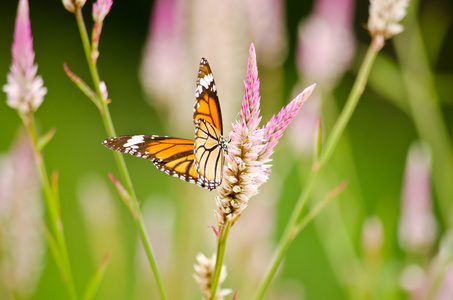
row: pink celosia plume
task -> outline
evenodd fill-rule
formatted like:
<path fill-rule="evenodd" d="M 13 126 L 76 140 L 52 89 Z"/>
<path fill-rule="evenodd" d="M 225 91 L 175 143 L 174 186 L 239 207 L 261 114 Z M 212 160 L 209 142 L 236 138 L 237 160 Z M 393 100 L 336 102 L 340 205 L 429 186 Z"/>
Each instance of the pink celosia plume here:
<path fill-rule="evenodd" d="M 281 111 L 268 122 L 264 129 L 264 140 L 266 141 L 265 146 L 260 153 L 260 159 L 264 161 L 268 159 L 272 154 L 275 146 L 283 134 L 284 130 L 286 129 L 289 124 L 297 114 L 304 103 L 308 98 L 311 94 L 315 87 L 315 83 L 307 88 L 301 93 L 285 107 L 281 109 Z"/>
<path fill-rule="evenodd" d="M 258 77 L 258 73 L 256 61 L 256 55 L 253 43 L 250 47 L 246 81 L 244 83 L 245 87 L 245 91 L 244 100 L 242 104 L 241 113 L 241 119 L 247 126 L 250 131 L 254 130 L 258 127 L 261 120 L 260 113 L 260 97 L 259 92 L 260 82 Z"/>
<path fill-rule="evenodd" d="M 264 128 L 258 128 L 261 119 L 260 115 L 260 102 L 258 73 L 256 65 L 256 56 L 253 43 L 250 47 L 247 77 L 245 84 L 245 94 L 241 110 L 240 119 L 233 124 L 233 130 L 230 134 L 231 141 L 228 146 L 227 167 L 224 171 L 223 183 L 218 189 L 220 195 L 216 199 L 218 209 L 216 216 L 220 226 L 238 217 L 247 205 L 249 198 L 258 193 L 258 187 L 267 180 L 270 173 L 270 165 L 266 165 L 275 147 L 286 128 L 314 89 L 315 85 L 308 87 L 268 122 Z"/>
<path fill-rule="evenodd" d="M 8 83 L 3 86 L 3 90 L 7 95 L 7 104 L 11 107 L 23 113 L 27 113 L 36 111 L 42 103 L 47 90 L 43 85 L 43 81 L 41 76 L 36 76 L 37 72 L 37 67 L 34 63 L 33 39 L 32 39 L 29 15 L 29 8 L 27 0 L 20 0 L 15 24 L 14 39 L 12 47 L 12 64 L 10 68 L 10 72 L 7 77 Z"/>

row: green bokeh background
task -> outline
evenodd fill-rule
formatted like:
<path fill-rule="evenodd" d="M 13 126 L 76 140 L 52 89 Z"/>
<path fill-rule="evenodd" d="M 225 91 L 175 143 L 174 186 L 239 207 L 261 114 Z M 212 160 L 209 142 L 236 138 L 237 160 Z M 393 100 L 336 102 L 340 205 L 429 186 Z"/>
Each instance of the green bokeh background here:
<path fill-rule="evenodd" d="M 91 257 L 87 238 L 90 230 L 83 219 L 77 198 L 81 178 L 91 174 L 98 174 L 106 179 L 108 171 L 117 174 L 112 154 L 100 144 L 107 137 L 97 110 L 64 74 L 63 63 L 67 62 L 72 71 L 89 82 L 89 77 L 75 20 L 57 0 L 30 0 L 30 10 L 36 60 L 48 91 L 45 101 L 35 116 L 42 133 L 55 126 L 56 134 L 45 150 L 45 159 L 48 170 L 58 170 L 60 177 L 61 208 L 69 252 L 77 287 L 80 295 L 99 262 Z M 406 155 L 409 147 L 418 136 L 410 117 L 374 88 L 368 87 L 347 129 L 364 203 L 364 216 L 378 214 L 383 220 L 385 235 L 383 259 L 397 263 L 404 256 L 397 243 L 396 230 Z M 147 33 L 152 2 L 142 0 L 132 1 L 116 0 L 104 24 L 100 47 L 99 71 L 109 90 L 109 97 L 113 99 L 110 109 L 117 133 L 168 133 L 157 109 L 147 104 L 139 79 L 138 70 Z M 283 280 L 302 282 L 307 299 L 348 299 L 347 293 L 335 278 L 320 242 L 321 237 L 311 224 L 295 241 L 290 248 L 279 276 Z M 131 299 L 135 280 L 133 263 L 137 244 L 135 227 L 129 213 L 116 195 L 114 200 L 120 214 L 121 227 L 117 234 L 125 250 L 124 257 L 130 262 L 121 270 L 107 270 L 106 282 L 101 283 L 98 299 Z M 452 25 L 453 3 L 437 0 L 421 3 L 420 16 L 427 8 L 442 7 L 447 17 L 447 31 L 438 61 L 433 67 L 443 113 L 451 143 L 453 132 L 453 29 Z M 284 135 L 273 157 L 273 172 L 270 178 L 279 177 L 281 181 L 275 241 L 282 231 L 293 208 L 305 176 L 294 163 L 295 155 Z M 171 179 L 155 170 L 152 165 L 142 160 L 127 157 L 126 159 L 139 199 L 145 199 L 151 194 L 165 195 L 178 206 L 183 205 L 175 190 L 193 191 L 197 186 L 186 187 L 183 181 Z M 289 53 L 284 65 L 284 89 L 277 103 L 268 104 L 264 94 L 262 106 L 277 109 L 289 102 L 292 89 L 298 79 L 294 58 L 297 39 L 297 25 L 311 11 L 312 1 L 286 1 L 287 26 L 289 41 Z M 358 0 L 356 6 L 355 29 L 358 46 L 352 70 L 346 74 L 335 92 L 339 106 L 343 104 L 349 92 L 369 38 L 363 27 L 367 19 L 368 1 Z M 5 83 L 11 60 L 11 48 L 17 2 L 10 0 L 1 0 L 0 5 L 0 72 L 1 84 Z M 52 257 L 48 251 L 42 276 L 33 299 L 66 299 L 67 295 Z M 22 125 L 16 112 L 7 106 L 4 93 L 0 98 L 0 152 L 7 152 Z M 431 31 L 435 19 L 426 19 L 421 24 L 427 42 L 437 33 Z M 354 245 L 360 253 L 360 231 L 351 232 Z M 394 57 L 392 43 L 382 50 L 387 57 Z M 347 178 L 350 171 L 337 169 L 336 173 L 341 178 Z M 264 120 L 268 120 L 275 111 L 264 108 Z M 181 267 L 190 273 L 194 258 Z M 273 79 L 269 75 L 260 82 L 263 87 Z M 85 7 L 84 12 L 89 21 L 91 10 Z M 230 277 L 241 270 L 229 268 Z M 187 277 L 187 284 L 195 286 L 191 277 Z M 168 280 L 165 284 L 168 289 L 175 288 Z M 196 293 L 187 297 L 193 300 L 200 296 Z M 308 161 L 303 169 L 307 172 L 310 166 Z M 259 195 L 252 199 L 259 205 Z M 349 188 L 356 189 L 353 179 Z M 394 91 L 398 94 L 398 87 L 392 87 Z M 351 220 L 359 224 L 363 220 Z M 150 286 L 155 284 L 150 277 Z M 228 124 L 234 120 L 223 120 Z M 214 238 L 207 243 L 214 244 Z M 396 298 L 404 299 L 402 294 Z"/>

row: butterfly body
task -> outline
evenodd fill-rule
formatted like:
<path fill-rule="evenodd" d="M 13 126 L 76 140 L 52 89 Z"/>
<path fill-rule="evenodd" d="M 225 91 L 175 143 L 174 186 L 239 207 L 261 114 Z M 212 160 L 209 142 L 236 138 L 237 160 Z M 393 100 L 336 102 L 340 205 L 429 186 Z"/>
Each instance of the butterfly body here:
<path fill-rule="evenodd" d="M 129 135 L 109 138 L 103 141 L 104 145 L 113 150 L 151 160 L 158 169 L 170 175 L 211 190 L 220 185 L 222 181 L 224 158 L 224 153 L 227 153 L 227 145 L 225 140 L 222 136 L 223 132 L 222 119 L 217 91 L 212 73 L 208 63 L 205 59 L 201 59 L 195 94 L 197 99 L 194 108 L 195 140 L 164 136 L 152 135 Z"/>

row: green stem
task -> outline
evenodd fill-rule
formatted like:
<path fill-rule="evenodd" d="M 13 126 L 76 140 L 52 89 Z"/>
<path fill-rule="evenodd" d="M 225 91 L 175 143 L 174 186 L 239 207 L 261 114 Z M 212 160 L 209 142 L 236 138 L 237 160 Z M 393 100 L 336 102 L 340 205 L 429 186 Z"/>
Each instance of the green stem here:
<path fill-rule="evenodd" d="M 434 77 L 427 55 L 424 49 L 426 49 L 422 34 L 416 19 L 417 7 L 421 4 L 417 1 L 411 4 L 411 8 L 406 20 L 407 28 L 404 35 L 394 39 L 395 50 L 402 69 L 401 73 L 407 92 L 407 99 L 414 124 L 420 138 L 427 143 L 428 143 L 432 152 L 432 174 L 434 190 L 436 194 L 439 208 L 440 221 L 447 227 L 451 226 L 452 221 L 450 216 L 453 187 L 453 149 L 439 102 L 439 97 L 436 89 Z"/>
<path fill-rule="evenodd" d="M 323 148 L 318 161 L 314 163 L 313 169 L 308 178 L 302 193 L 288 222 L 285 230 L 277 246 L 272 260 L 258 289 L 254 299 L 261 299 L 275 274 L 277 269 L 281 262 L 290 244 L 297 234 L 297 224 L 303 213 L 305 205 L 311 195 L 318 180 L 320 174 L 323 170 L 330 159 L 353 113 L 364 90 L 372 66 L 377 54 L 380 49 L 379 45 L 373 42 L 370 46 L 364 59 L 353 87 L 345 105 L 327 140 Z"/>
<path fill-rule="evenodd" d="M 162 282 L 148 237 L 145 225 L 138 201 L 123 156 L 117 152 L 113 152 L 122 178 L 131 200 L 133 208 L 135 211 L 134 220 L 144 247 L 157 284 L 161 299 L 167 299 L 164 291 Z M 77 9 L 75 13 L 77 24 L 79 29 L 84 50 L 86 58 L 90 71 L 96 93 L 100 101 L 100 107 L 99 107 L 106 131 L 109 136 L 116 136 L 113 123 L 110 115 L 107 101 L 104 98 L 100 89 L 100 78 L 96 64 L 92 59 L 90 42 L 82 14 L 81 9 Z"/>
<path fill-rule="evenodd" d="M 26 116 L 21 116 L 24 123 L 28 129 L 33 143 L 35 155 L 43 187 L 47 207 L 52 228 L 55 235 L 55 238 L 60 259 L 62 277 L 66 284 L 70 298 L 74 300 L 78 299 L 70 265 L 69 258 L 64 236 L 63 225 L 61 221 L 61 218 L 56 196 L 53 192 L 48 178 L 46 169 L 38 140 L 38 136 L 36 130 L 35 122 L 33 113 Z"/>
<path fill-rule="evenodd" d="M 211 285 L 211 300 L 216 300 L 216 294 L 218 287 L 220 276 L 221 271 L 225 254 L 226 245 L 229 231 L 232 225 L 232 221 L 228 221 L 221 229 L 218 240 L 215 269 L 213 275 Z"/>

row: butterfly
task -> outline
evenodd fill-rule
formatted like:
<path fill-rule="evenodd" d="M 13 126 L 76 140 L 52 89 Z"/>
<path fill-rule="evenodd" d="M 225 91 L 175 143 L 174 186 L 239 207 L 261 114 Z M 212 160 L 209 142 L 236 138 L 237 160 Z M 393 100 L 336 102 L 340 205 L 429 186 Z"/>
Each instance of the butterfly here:
<path fill-rule="evenodd" d="M 223 136 L 222 117 L 216 87 L 211 69 L 206 59 L 202 58 L 200 64 L 195 92 L 196 100 L 193 116 L 195 127 L 195 140 L 174 137 L 154 135 L 128 135 L 104 139 L 103 144 L 110 149 L 151 160 L 158 169 L 170 175 L 210 190 L 217 188 L 222 182 L 224 155 L 228 154 L 227 143 Z"/>

